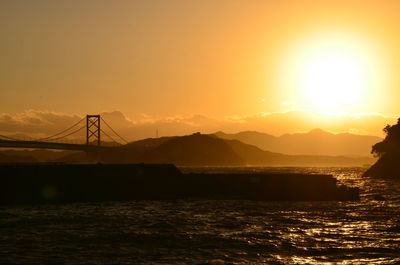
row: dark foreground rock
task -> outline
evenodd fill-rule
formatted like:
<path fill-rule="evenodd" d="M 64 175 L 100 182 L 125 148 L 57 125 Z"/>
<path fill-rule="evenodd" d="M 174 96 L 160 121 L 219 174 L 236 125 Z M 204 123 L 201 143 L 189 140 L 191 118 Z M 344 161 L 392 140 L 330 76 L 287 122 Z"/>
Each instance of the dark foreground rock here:
<path fill-rule="evenodd" d="M 337 180 L 329 175 L 279 174 L 183 174 L 175 166 L 166 164 L 87 164 L 83 165 L 49 164 L 29 164 L 24 165 L 0 165 L 0 204 L 26 204 L 45 203 L 84 202 L 118 200 L 140 200 L 144 199 L 155 200 L 191 198 L 247 199 L 254 200 L 293 201 L 324 201 L 331 200 L 336 201 L 359 200 L 359 190 L 355 188 L 349 188 L 345 186 L 337 186 Z"/>
<path fill-rule="evenodd" d="M 396 179 L 400 179 L 400 153 L 398 152 L 393 152 L 386 154 L 379 158 L 379 160 L 368 169 L 363 175 L 364 176 L 376 178 Z"/>
<path fill-rule="evenodd" d="M 372 177 L 377 178 L 385 178 L 396 179 L 400 180 L 400 117 L 395 125 L 387 125 L 383 130 L 386 136 L 381 142 L 379 142 L 372 146 L 371 153 L 380 158 L 364 173 L 364 176 Z"/>

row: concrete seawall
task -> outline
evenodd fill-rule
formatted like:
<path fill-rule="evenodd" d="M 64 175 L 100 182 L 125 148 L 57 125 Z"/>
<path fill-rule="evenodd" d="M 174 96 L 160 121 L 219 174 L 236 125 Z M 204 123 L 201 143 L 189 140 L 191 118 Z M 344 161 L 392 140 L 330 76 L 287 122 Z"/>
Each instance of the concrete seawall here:
<path fill-rule="evenodd" d="M 253 200 L 292 201 L 324 201 L 331 200 L 336 201 L 359 200 L 359 189 L 342 186 L 337 186 L 336 179 L 330 175 L 274 174 L 183 174 L 174 165 L 164 164 L 79 164 L 74 165 L 62 164 L 21 164 L 17 165 L 0 165 L 0 204 L 25 204 L 48 203 L 82 202 L 118 200 L 154 200 L 194 198 L 248 199 Z"/>

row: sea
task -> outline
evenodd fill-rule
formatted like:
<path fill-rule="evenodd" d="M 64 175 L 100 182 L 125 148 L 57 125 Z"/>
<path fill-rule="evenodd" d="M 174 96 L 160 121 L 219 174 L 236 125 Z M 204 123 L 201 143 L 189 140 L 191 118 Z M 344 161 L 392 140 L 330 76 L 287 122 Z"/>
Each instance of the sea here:
<path fill-rule="evenodd" d="M 341 184 L 361 188 L 361 200 L 356 202 L 271 202 L 240 200 L 191 199 L 184 200 L 82 203 L 50 205 L 1 206 L 0 211 L 0 264 L 400 264 L 400 180 L 386 180 L 361 177 L 366 168 L 182 168 L 183 172 L 284 172 L 333 174 Z"/>

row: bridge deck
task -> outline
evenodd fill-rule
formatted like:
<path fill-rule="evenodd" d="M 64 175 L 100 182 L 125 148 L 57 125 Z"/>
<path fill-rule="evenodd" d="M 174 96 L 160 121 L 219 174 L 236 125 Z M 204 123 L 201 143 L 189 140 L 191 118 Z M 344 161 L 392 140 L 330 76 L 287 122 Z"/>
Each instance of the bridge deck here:
<path fill-rule="evenodd" d="M 42 149 L 46 149 L 69 150 L 92 151 L 104 150 L 114 148 L 116 147 L 104 146 L 98 146 L 82 144 L 57 143 L 50 142 L 30 141 L 20 141 L 4 140 L 0 140 L 0 148 L 25 148 Z"/>

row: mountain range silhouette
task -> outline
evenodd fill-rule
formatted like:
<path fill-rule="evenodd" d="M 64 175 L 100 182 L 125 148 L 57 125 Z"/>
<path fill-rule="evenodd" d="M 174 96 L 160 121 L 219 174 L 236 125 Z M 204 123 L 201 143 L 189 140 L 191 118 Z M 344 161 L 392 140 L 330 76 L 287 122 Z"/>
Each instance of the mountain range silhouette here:
<path fill-rule="evenodd" d="M 230 135 L 219 132 L 215 134 L 204 134 L 196 133 L 191 135 L 155 138 L 149 138 L 132 142 L 126 145 L 117 147 L 111 150 L 98 152 L 84 152 L 66 151 L 58 152 L 42 150 L 20 151 L 12 150 L 0 152 L 0 162 L 6 163 L 17 162 L 24 162 L 28 163 L 39 162 L 84 163 L 170 163 L 179 166 L 360 166 L 374 163 L 375 159 L 370 156 L 347 157 L 342 155 L 294 155 L 268 151 L 244 142 L 262 142 L 262 139 L 290 139 L 280 144 L 290 145 L 296 139 L 308 139 L 310 152 L 315 152 L 316 148 L 322 148 L 317 145 L 331 137 L 358 138 L 354 136 L 338 136 L 319 130 L 315 130 L 305 135 L 290 135 L 277 137 L 255 132 L 244 132 L 234 135 Z M 303 143 L 293 147 L 297 150 L 308 147 Z M 230 139 L 225 139 L 229 137 L 232 138 L 236 137 L 244 140 Z M 368 137 L 364 139 L 370 141 Z M 105 145 L 110 143 L 101 143 Z"/>
<path fill-rule="evenodd" d="M 73 152 L 54 152 L 54 159 L 48 159 L 52 155 L 46 154 L 47 161 L 55 162 L 76 163 L 94 163 L 98 162 L 107 163 L 170 163 L 180 166 L 360 166 L 366 164 L 372 164 L 375 160 L 371 157 L 320 156 L 314 155 L 290 155 L 274 152 L 266 151 L 252 145 L 246 144 L 238 140 L 221 139 L 215 135 L 208 135 L 197 133 L 191 135 L 170 137 L 150 138 L 133 142 L 121 147 L 117 147 L 110 151 L 95 153 Z M 30 154 L 39 154 L 37 151 Z M 44 152 L 39 153 L 43 156 Z"/>
<path fill-rule="evenodd" d="M 215 133 L 216 136 L 225 139 L 235 139 L 247 144 L 253 145 L 259 147 L 260 149 L 292 155 L 318 155 L 341 156 L 371 156 L 371 146 L 383 139 L 379 137 L 364 135 L 359 135 L 347 133 L 334 134 L 320 129 L 315 129 L 305 133 L 301 133 L 285 134 L 278 137 L 268 134 L 252 131 L 245 131 L 234 134 L 229 134 L 222 132 Z"/>

